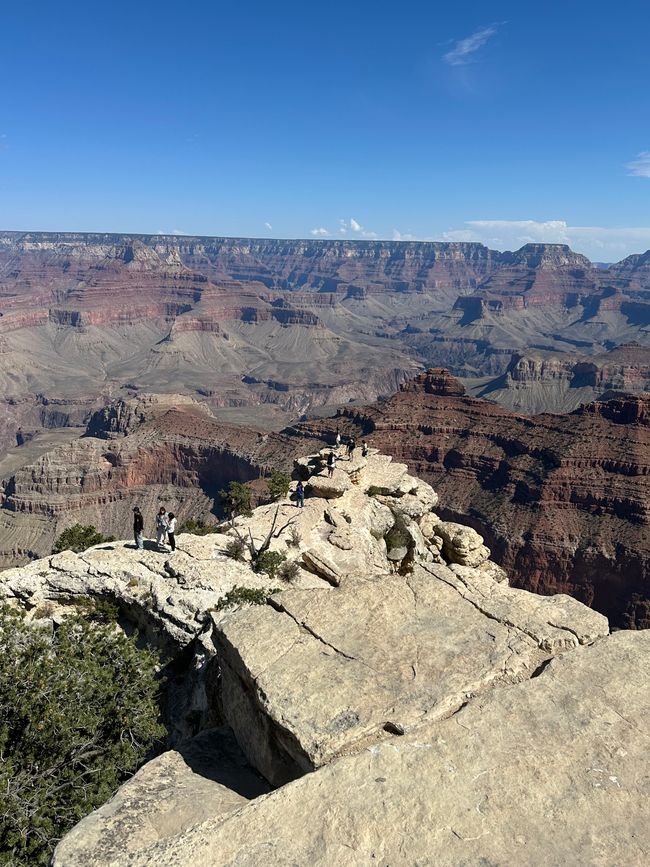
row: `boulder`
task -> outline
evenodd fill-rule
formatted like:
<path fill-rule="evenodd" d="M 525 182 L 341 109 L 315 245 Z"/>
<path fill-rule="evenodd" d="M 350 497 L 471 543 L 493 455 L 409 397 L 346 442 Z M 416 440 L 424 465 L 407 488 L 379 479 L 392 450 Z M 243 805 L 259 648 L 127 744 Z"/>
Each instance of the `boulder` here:
<path fill-rule="evenodd" d="M 91 864 L 111 864 L 116 859 L 126 858 L 156 842 L 175 837 L 198 823 L 236 810 L 252 799 L 269 791 L 270 787 L 247 763 L 230 730 L 225 727 L 203 732 L 176 750 L 171 750 L 150 761 L 122 786 L 111 800 L 81 821 L 59 844 L 52 865 L 66 864 L 70 867 L 87 867 Z"/>
<path fill-rule="evenodd" d="M 340 469 L 336 468 L 331 479 L 326 472 L 310 477 L 307 488 L 310 496 L 328 499 L 339 498 L 350 488 L 352 484 L 347 474 Z"/>
<path fill-rule="evenodd" d="M 441 521 L 434 530 L 443 540 L 443 554 L 448 562 L 471 567 L 477 567 L 490 557 L 490 551 L 483 543 L 483 538 L 473 529 L 454 522 L 445 522 Z"/>
<path fill-rule="evenodd" d="M 328 556 L 319 551 L 312 548 L 302 552 L 302 559 L 307 569 L 320 576 L 333 586 L 339 586 L 341 579 L 341 572 L 338 566 Z"/>
<path fill-rule="evenodd" d="M 536 678 L 477 697 L 447 720 L 426 720 L 400 737 L 391 737 L 337 761 L 227 815 L 206 819 L 175 838 L 166 838 L 132 855 L 119 855 L 110 867 L 257 867 L 261 864 L 329 866 L 333 864 L 458 867 L 462 865 L 643 865 L 650 861 L 649 784 L 646 772 L 650 713 L 650 632 L 620 632 L 553 660 Z M 59 858 L 54 867 L 77 867 L 74 861 Z"/>
<path fill-rule="evenodd" d="M 247 757 L 274 786 L 328 763 L 339 754 L 386 737 L 383 726 L 389 720 L 409 728 L 426 718 L 439 718 L 459 707 L 469 696 L 531 676 L 546 658 L 609 632 L 606 619 L 566 596 L 560 602 L 514 589 L 478 574 L 472 584 L 465 583 L 446 567 L 416 565 L 412 575 L 405 577 L 393 574 L 347 582 L 336 590 L 288 590 L 272 598 L 270 605 L 238 611 L 216 626 L 214 638 L 221 664 L 224 713 Z"/>

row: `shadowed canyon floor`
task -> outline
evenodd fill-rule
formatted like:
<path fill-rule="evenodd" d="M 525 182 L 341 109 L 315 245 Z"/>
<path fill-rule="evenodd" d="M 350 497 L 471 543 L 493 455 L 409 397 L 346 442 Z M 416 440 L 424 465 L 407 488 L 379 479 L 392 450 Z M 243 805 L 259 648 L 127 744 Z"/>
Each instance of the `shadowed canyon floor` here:
<path fill-rule="evenodd" d="M 343 461 L 329 479 L 325 450 L 295 461 L 295 475 L 304 479 L 309 494 L 302 510 L 290 499 L 260 508 L 213 537 L 180 536 L 176 553 L 139 552 L 122 543 L 98 546 L 81 555 L 63 554 L 0 574 L 0 594 L 38 623 L 57 622 L 81 596 L 114 600 L 126 620 L 186 659 L 186 676 L 179 678 L 175 716 L 176 748 L 146 765 L 104 806 L 80 822 L 57 846 L 54 867 L 117 867 L 288 864 L 441 865 L 517 863 L 644 864 L 650 855 L 650 826 L 647 821 L 648 778 L 641 771 L 650 741 L 648 677 L 650 631 L 609 633 L 607 619 L 568 596 L 544 597 L 511 587 L 479 535 L 470 527 L 442 520 L 437 492 L 403 465 L 379 453 Z M 279 518 L 270 548 L 296 562 L 297 576 L 284 588 L 224 554 L 237 532 L 262 541 L 277 509 Z M 267 588 L 267 604 L 223 607 L 220 602 L 235 586 Z"/>

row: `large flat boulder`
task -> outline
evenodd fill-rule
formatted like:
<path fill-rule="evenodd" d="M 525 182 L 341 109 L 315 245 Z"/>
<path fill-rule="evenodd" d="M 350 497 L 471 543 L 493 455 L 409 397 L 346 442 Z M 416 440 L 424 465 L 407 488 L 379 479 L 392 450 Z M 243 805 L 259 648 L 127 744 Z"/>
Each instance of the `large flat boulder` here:
<path fill-rule="evenodd" d="M 269 786 L 246 762 L 230 730 L 225 727 L 203 732 L 177 750 L 168 751 L 148 763 L 120 788 L 111 800 L 81 821 L 65 838 L 56 851 L 53 866 L 64 864 L 75 867 L 113 863 L 115 859 L 125 858 L 161 840 L 173 838 L 200 822 L 236 810 L 253 798 L 269 791 Z"/>
<path fill-rule="evenodd" d="M 387 737 L 386 727 L 410 728 L 427 718 L 440 718 L 458 708 L 466 699 L 499 685 L 530 677 L 548 657 L 609 633 L 606 619 L 570 598 L 548 599 L 498 583 L 477 570 L 471 582 L 458 576 L 444 565 L 416 566 L 411 576 L 385 575 L 344 583 L 338 589 L 290 590 L 274 596 L 270 605 L 243 610 L 217 624 L 213 640 L 220 659 L 224 713 L 249 760 L 275 786 L 331 761 L 343 753 Z"/>
<path fill-rule="evenodd" d="M 403 737 L 373 745 L 357 755 L 345 757 L 227 815 L 208 819 L 175 838 L 163 840 L 132 855 L 117 856 L 110 867 L 257 867 L 262 864 L 328 867 L 332 864 L 389 867 L 483 865 L 598 865 L 643 865 L 650 862 L 649 777 L 645 771 L 650 743 L 650 633 L 621 632 L 553 660 L 536 678 L 477 697 L 449 719 L 424 722 Z M 59 858 L 56 867 L 73 867 L 75 862 Z"/>

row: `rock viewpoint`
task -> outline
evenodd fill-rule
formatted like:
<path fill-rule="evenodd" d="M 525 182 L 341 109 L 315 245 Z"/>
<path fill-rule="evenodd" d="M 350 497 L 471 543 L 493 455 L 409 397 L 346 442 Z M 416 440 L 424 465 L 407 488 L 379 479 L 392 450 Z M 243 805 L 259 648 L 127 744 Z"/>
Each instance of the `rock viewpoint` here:
<path fill-rule="evenodd" d="M 540 593 L 567 592 L 608 616 L 616 626 L 650 627 L 650 394 L 624 395 L 585 405 L 568 414 L 525 417 L 490 402 L 463 395 L 461 382 L 438 368 L 415 378 L 388 400 L 364 409 L 344 409 L 336 420 L 306 424 L 301 430 L 331 436 L 337 426 L 408 462 L 418 474 L 434 485 L 440 496 L 442 517 L 472 525 L 486 540 L 497 562 L 511 573 L 513 584 Z"/>
<path fill-rule="evenodd" d="M 54 867 L 116 867 L 246 865 L 320 865 L 601 864 L 643 864 L 650 858 L 649 783 L 644 768 L 648 749 L 650 631 L 609 634 L 607 619 L 568 596 L 543 597 L 511 587 L 476 530 L 440 518 L 436 491 L 401 464 L 373 451 L 367 458 L 341 459 L 333 478 L 328 478 L 324 452 L 296 460 L 295 477 L 304 479 L 308 494 L 303 510 L 290 499 L 260 509 L 218 534 L 202 538 L 180 535 L 177 553 L 139 552 L 122 542 L 99 546 L 81 555 L 66 553 L 0 575 L 0 592 L 10 603 L 25 606 L 31 618 L 57 621 L 80 595 L 114 599 L 125 621 L 140 624 L 149 641 L 163 643 L 186 664 L 173 684 L 170 711 L 174 749 L 146 764 L 107 804 L 80 822 L 57 846 Z M 238 535 L 260 544 L 276 519 L 270 547 L 297 564 L 291 583 L 266 578 L 226 556 L 226 546 Z M 228 606 L 223 598 L 237 586 L 266 590 L 267 604 Z"/>

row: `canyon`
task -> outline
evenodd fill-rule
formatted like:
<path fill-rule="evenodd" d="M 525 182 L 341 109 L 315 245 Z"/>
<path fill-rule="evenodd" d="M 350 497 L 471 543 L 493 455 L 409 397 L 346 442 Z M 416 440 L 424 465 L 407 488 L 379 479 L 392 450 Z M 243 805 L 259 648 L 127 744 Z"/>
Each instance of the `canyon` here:
<path fill-rule="evenodd" d="M 51 630 L 84 600 L 105 599 L 118 606 L 122 629 L 138 628 L 147 643 L 164 648 L 178 662 L 168 707 L 171 748 L 144 765 L 107 803 L 81 820 L 56 846 L 53 867 L 176 865 L 332 864 L 449 865 L 484 863 L 646 863 L 650 850 L 647 811 L 648 780 L 641 772 L 648 742 L 648 632 L 611 632 L 606 618 L 566 595 L 542 596 L 512 587 L 482 538 L 471 526 L 443 519 L 439 494 L 409 467 L 376 450 L 342 459 L 330 478 L 326 448 L 300 453 L 293 463 L 294 479 L 303 478 L 308 496 L 302 509 L 291 496 L 261 507 L 209 537 L 180 534 L 176 552 L 138 551 L 131 542 L 103 543 L 81 554 L 66 552 L 0 574 L 0 598 L 24 610 L 35 629 Z M 240 562 L 227 554 L 238 535 L 261 543 L 276 515 L 270 549 L 296 566 L 289 582 L 254 570 L 247 552 Z M 411 389 L 457 391 L 456 382 L 437 372 Z M 245 600 L 243 588 L 258 591 L 258 605 Z"/>
<path fill-rule="evenodd" d="M 202 399 L 224 420 L 276 429 L 307 414 L 326 414 L 346 403 L 367 403 L 393 392 L 419 368 L 444 365 L 471 387 L 530 412 L 565 409 L 578 398 L 580 374 L 567 394 L 563 376 L 539 389 L 535 364 L 527 368 L 520 357 L 541 352 L 552 363 L 570 353 L 611 371 L 591 387 L 596 398 L 602 381 L 625 381 L 627 389 L 641 390 L 648 381 L 647 355 L 629 363 L 602 357 L 620 345 L 639 344 L 639 353 L 650 348 L 650 283 L 646 253 L 603 270 L 563 245 L 529 244 L 514 253 L 499 253 L 477 243 L 286 240 L 25 232 L 0 232 L 0 400 L 6 409 L 0 424 L 0 450 L 5 451 L 21 436 L 64 423 L 79 424 L 88 412 L 115 398 L 143 393 L 185 394 Z M 528 368 L 531 388 L 523 389 Z M 494 380 L 510 376 L 505 387 Z"/>
<path fill-rule="evenodd" d="M 1 232 L 0 237 L 0 509 L 0 567 L 14 566 L 48 554 L 61 531 L 73 523 L 93 523 L 106 535 L 127 536 L 132 505 L 152 515 L 160 504 L 173 504 L 178 517 L 215 520 L 219 490 L 231 480 L 247 481 L 259 492 L 271 467 L 286 469 L 299 451 L 331 441 L 336 425 L 411 463 L 440 490 L 445 517 L 467 521 L 488 539 L 497 561 L 511 572 L 513 584 L 542 593 L 566 592 L 606 613 L 615 625 L 650 626 L 648 587 L 647 391 L 650 375 L 650 261 L 644 253 L 603 269 L 562 245 L 529 244 L 517 251 L 501 253 L 475 243 L 235 239 L 164 236 Z M 449 373 L 418 374 L 433 365 Z"/>

